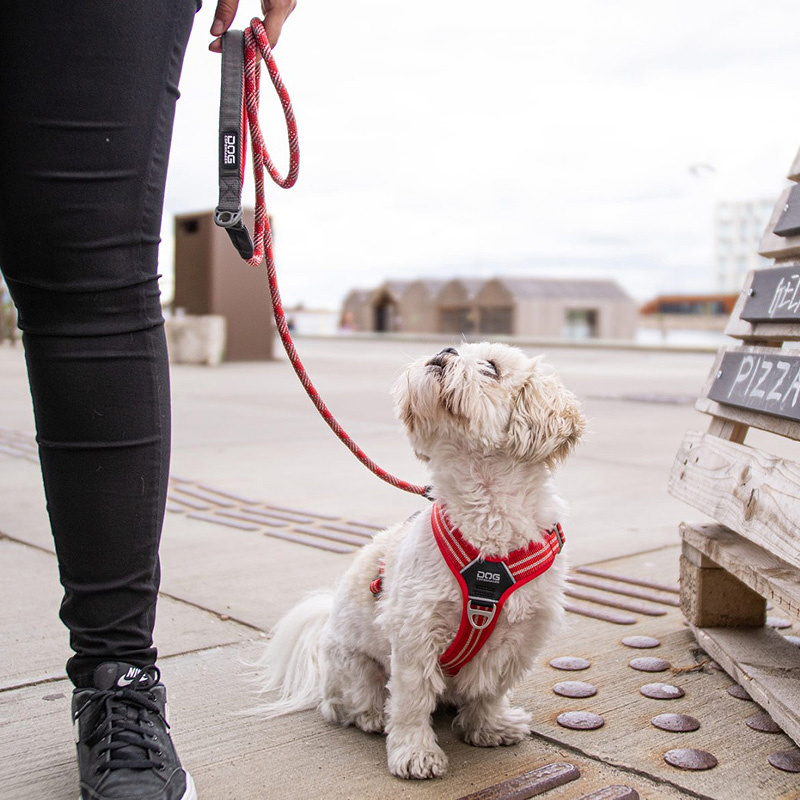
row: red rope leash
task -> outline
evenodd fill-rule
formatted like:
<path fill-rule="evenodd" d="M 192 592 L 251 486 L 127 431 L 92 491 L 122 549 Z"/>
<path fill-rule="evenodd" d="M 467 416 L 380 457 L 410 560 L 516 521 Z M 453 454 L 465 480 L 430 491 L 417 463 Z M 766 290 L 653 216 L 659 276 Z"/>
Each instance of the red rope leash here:
<path fill-rule="evenodd" d="M 297 180 L 299 164 L 299 148 L 296 123 L 289 96 L 278 71 L 262 21 L 255 17 L 244 33 L 245 61 L 244 91 L 247 122 L 250 132 L 256 193 L 254 244 L 254 256 L 246 262 L 254 267 L 265 261 L 277 331 L 292 366 L 308 396 L 332 431 L 363 465 L 385 482 L 410 493 L 428 496 L 429 487 L 413 485 L 390 474 L 368 457 L 339 424 L 314 387 L 300 359 L 292 340 L 281 301 L 272 246 L 272 236 L 264 193 L 264 169 L 265 165 L 274 183 L 284 188 L 291 188 Z M 280 175 L 270 157 L 265 144 L 258 119 L 260 90 L 261 58 L 266 64 L 270 78 L 280 99 L 287 127 L 290 161 L 289 170 L 285 178 Z"/>

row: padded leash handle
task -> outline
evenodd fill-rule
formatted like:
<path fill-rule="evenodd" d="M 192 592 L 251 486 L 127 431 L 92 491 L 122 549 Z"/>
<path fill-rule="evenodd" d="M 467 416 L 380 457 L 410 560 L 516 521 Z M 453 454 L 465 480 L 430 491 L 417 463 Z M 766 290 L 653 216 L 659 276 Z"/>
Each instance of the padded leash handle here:
<path fill-rule="evenodd" d="M 245 122 L 244 89 L 244 31 L 234 30 L 226 33 L 222 38 L 222 59 L 219 128 L 219 202 L 214 214 L 214 220 L 217 225 L 226 229 L 233 245 L 244 260 L 250 260 L 254 254 L 254 243 L 243 221 L 241 197 L 243 184 L 247 134 Z"/>

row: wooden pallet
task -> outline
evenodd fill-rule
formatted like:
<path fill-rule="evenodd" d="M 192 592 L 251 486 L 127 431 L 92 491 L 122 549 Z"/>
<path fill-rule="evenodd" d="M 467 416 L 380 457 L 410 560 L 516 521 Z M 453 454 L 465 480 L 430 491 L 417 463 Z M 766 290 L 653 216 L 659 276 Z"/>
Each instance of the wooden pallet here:
<path fill-rule="evenodd" d="M 695 407 L 713 418 L 706 433 L 688 431 L 675 460 L 670 477 L 670 492 L 715 520 L 713 524 L 681 523 L 681 606 L 701 646 L 760 702 L 789 736 L 800 745 L 800 649 L 765 625 L 768 601 L 788 615 L 800 618 L 800 445 L 794 461 L 744 443 L 751 427 L 775 435 L 767 437 L 781 453 L 787 449 L 776 437 L 800 442 L 800 349 L 790 344 L 800 341 L 800 152 L 788 175 L 794 183 L 780 197 L 760 246 L 760 254 L 776 259 L 772 266 L 750 272 L 725 332 L 739 343 L 721 348 Z"/>

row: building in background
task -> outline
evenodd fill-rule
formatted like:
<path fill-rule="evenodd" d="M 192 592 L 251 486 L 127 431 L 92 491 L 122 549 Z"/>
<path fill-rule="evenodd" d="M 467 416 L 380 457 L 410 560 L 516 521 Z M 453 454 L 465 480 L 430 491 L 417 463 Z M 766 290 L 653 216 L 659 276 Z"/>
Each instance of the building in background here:
<path fill-rule="evenodd" d="M 724 330 L 730 315 L 740 295 L 735 293 L 700 295 L 661 295 L 643 305 L 639 311 L 639 326 L 643 329 L 661 332 L 662 339 L 666 339 L 671 331 L 720 332 Z"/>
<path fill-rule="evenodd" d="M 496 278 L 486 282 L 476 297 L 480 332 L 485 334 L 527 336 L 539 338 L 584 339 L 634 339 L 637 321 L 637 306 L 615 281 L 603 280 L 516 278 Z"/>
<path fill-rule="evenodd" d="M 364 331 L 372 329 L 371 308 L 369 304 L 370 297 L 373 293 L 373 289 L 353 289 L 346 296 L 342 306 L 339 328 L 344 331 Z"/>
<path fill-rule="evenodd" d="M 354 330 L 381 332 L 432 333 L 473 336 L 477 335 L 580 339 L 634 339 L 637 322 L 637 304 L 612 280 L 500 278 L 490 279 L 455 278 L 449 281 L 387 281 L 365 298 L 364 290 L 355 290 L 347 295 L 341 314 L 354 322 Z"/>
<path fill-rule="evenodd" d="M 478 314 L 475 302 L 476 295 L 482 287 L 485 281 L 478 279 L 452 279 L 445 284 L 439 294 L 436 302 L 435 321 L 430 332 L 469 335 L 479 332 L 478 321 Z"/>
<path fill-rule="evenodd" d="M 766 266 L 771 261 L 758 255 L 759 243 L 770 219 L 775 204 L 772 200 L 762 200 L 718 203 L 715 210 L 714 279 L 714 290 L 720 293 L 730 293 L 740 291 L 748 271 Z"/>
<path fill-rule="evenodd" d="M 422 280 L 411 281 L 403 297 L 403 307 L 401 313 L 401 323 L 403 332 L 422 333 L 434 330 L 437 323 L 437 300 L 446 282 L 445 280 Z"/>

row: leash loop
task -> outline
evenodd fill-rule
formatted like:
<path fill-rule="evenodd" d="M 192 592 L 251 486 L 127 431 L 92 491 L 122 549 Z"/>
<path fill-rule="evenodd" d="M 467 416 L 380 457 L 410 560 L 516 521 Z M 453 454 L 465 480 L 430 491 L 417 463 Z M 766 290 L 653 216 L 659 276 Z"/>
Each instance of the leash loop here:
<path fill-rule="evenodd" d="M 405 491 L 432 499 L 432 487 L 415 485 L 402 480 L 389 473 L 368 457 L 339 424 L 314 387 L 300 359 L 291 337 L 281 300 L 273 251 L 273 242 L 264 193 L 264 169 L 276 184 L 283 188 L 291 188 L 296 182 L 299 170 L 299 146 L 296 122 L 289 95 L 277 68 L 262 19 L 254 18 L 246 31 L 229 31 L 223 36 L 222 91 L 220 119 L 220 203 L 215 213 L 215 222 L 227 230 L 236 249 L 250 266 L 256 267 L 265 262 L 277 331 L 292 366 L 309 398 L 331 430 L 362 464 L 382 480 Z M 289 168 L 285 177 L 281 175 L 269 155 L 258 119 L 262 60 L 266 65 L 270 79 L 280 100 L 286 124 L 289 149 Z M 241 217 L 241 197 L 248 128 L 250 135 L 256 198 L 254 235 L 252 241 Z M 237 124 L 232 126 L 233 113 L 238 111 Z"/>

